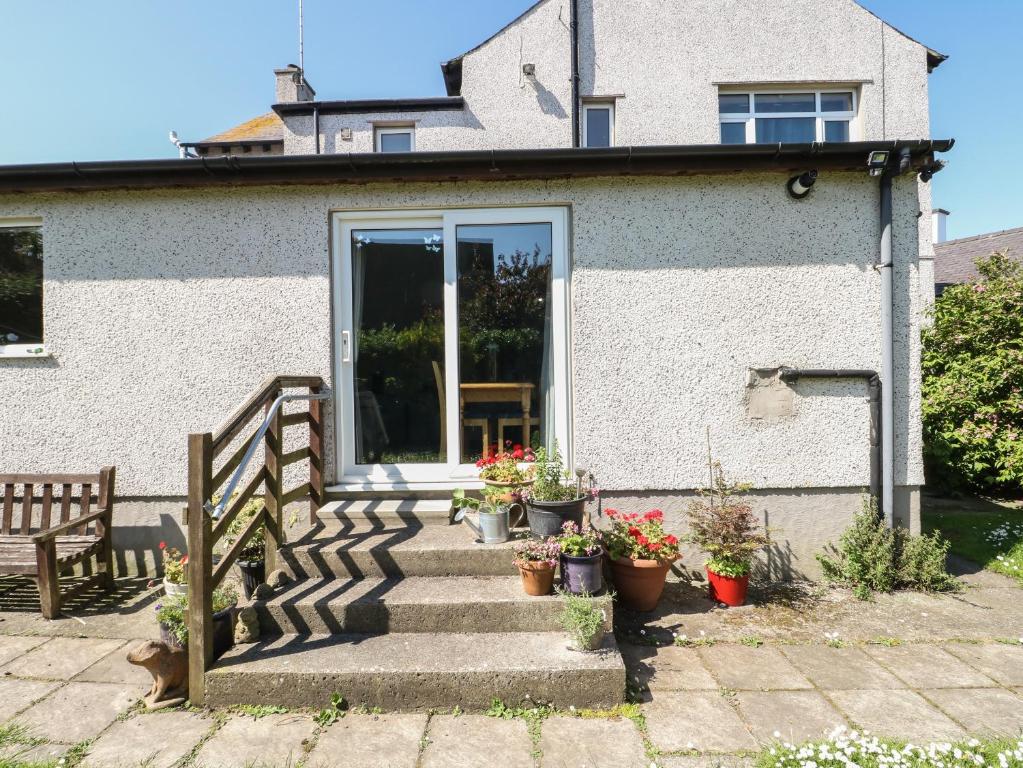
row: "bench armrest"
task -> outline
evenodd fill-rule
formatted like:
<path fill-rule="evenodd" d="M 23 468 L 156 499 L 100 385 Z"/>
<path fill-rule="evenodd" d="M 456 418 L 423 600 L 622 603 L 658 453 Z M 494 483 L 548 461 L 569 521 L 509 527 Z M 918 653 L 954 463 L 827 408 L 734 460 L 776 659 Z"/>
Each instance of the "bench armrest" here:
<path fill-rule="evenodd" d="M 32 542 L 41 543 L 47 540 L 67 533 L 72 530 L 88 523 L 108 517 L 113 509 L 109 508 L 97 510 L 87 515 L 83 515 L 34 534 L 31 535 Z"/>

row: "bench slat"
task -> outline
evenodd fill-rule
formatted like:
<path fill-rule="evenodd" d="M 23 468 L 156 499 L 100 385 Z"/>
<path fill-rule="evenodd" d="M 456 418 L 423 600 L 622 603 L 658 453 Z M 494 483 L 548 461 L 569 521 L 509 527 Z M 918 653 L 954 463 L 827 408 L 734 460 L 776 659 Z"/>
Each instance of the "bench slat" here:
<path fill-rule="evenodd" d="M 70 518 L 70 509 L 72 497 L 72 486 L 69 482 L 62 485 L 62 492 L 60 516 L 60 522 L 63 523 L 67 522 Z"/>
<path fill-rule="evenodd" d="M 43 487 L 43 493 L 40 520 L 40 530 L 45 530 L 50 527 L 51 512 L 52 508 L 53 483 L 46 483 Z"/>
<path fill-rule="evenodd" d="M 22 516 L 20 530 L 23 535 L 27 535 L 31 528 L 31 524 L 33 500 L 33 484 L 25 484 L 23 492 L 22 511 Z"/>
<path fill-rule="evenodd" d="M 30 540 L 26 541 L 19 536 L 0 536 L 0 573 L 37 574 L 35 546 Z M 91 554 L 102 545 L 102 539 L 94 536 L 59 536 L 56 540 L 57 561 L 61 565 L 68 565 Z"/>
<path fill-rule="evenodd" d="M 82 517 L 89 515 L 91 504 L 91 484 L 83 484 L 80 501 L 81 515 Z M 87 525 L 83 525 L 77 529 L 77 534 L 84 535 L 87 531 Z"/>
<path fill-rule="evenodd" d="M 11 533 L 11 528 L 14 494 L 14 483 L 7 483 L 5 489 L 3 507 L 2 528 L 0 528 L 1 533 L 6 535 Z"/>

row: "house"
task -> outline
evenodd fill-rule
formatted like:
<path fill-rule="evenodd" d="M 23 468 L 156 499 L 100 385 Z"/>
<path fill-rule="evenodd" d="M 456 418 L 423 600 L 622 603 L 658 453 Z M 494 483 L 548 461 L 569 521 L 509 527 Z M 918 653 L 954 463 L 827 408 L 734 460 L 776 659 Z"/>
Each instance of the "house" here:
<path fill-rule="evenodd" d="M 602 487 L 602 508 L 665 508 L 670 526 L 683 532 L 685 498 L 706 481 L 708 447 L 733 479 L 746 481 L 778 541 L 768 563 L 776 575 L 815 574 L 814 552 L 844 529 L 870 488 L 891 522 L 918 528 L 921 467 L 919 323 L 931 287 L 930 179 L 953 142 L 929 135 L 928 75 L 945 58 L 849 0 L 744 1 L 540 0 L 483 43 L 441 65 L 444 94 L 422 100 L 320 101 L 297 66 L 277 70 L 272 112 L 186 148 L 195 158 L 0 167 L 0 269 L 11 292 L 0 310 L 0 403 L 0 466 L 26 471 L 118 466 L 117 546 L 120 569 L 152 570 L 156 543 L 178 530 L 186 487 L 187 435 L 214 429 L 269 374 L 322 376 L 329 391 L 322 471 L 333 498 L 442 497 L 456 486 L 473 487 L 473 458 L 495 441 L 557 443 L 571 466 L 589 469 Z"/>
<path fill-rule="evenodd" d="M 1005 252 L 1011 257 L 1017 259 L 1023 258 L 1023 227 L 998 231 L 954 240 L 946 240 L 944 236 L 944 228 L 940 226 L 934 238 L 934 280 L 935 294 L 940 296 L 946 287 L 976 280 L 978 276 L 975 263 L 978 259 L 985 258 L 996 252 Z M 942 221 L 950 214 L 942 209 L 936 209 L 933 213 L 935 221 Z"/>

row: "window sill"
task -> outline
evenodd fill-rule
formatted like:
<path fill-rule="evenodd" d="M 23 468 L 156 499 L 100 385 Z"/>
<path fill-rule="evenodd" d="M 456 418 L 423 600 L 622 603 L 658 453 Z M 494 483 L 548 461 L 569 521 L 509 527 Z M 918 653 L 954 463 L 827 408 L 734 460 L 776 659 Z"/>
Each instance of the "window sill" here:
<path fill-rule="evenodd" d="M 48 349 L 42 344 L 36 345 L 0 345 L 0 360 L 9 359 L 44 359 L 52 357 Z"/>

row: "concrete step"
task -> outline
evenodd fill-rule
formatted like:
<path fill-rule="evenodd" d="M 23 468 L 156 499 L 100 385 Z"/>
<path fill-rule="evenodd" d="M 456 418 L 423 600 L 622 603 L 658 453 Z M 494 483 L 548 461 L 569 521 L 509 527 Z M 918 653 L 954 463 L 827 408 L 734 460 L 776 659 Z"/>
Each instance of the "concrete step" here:
<path fill-rule="evenodd" d="M 325 521 L 333 519 L 352 523 L 391 524 L 409 521 L 418 522 L 424 525 L 449 525 L 451 506 L 450 493 L 447 498 L 437 499 L 420 499 L 402 498 L 398 499 L 364 498 L 342 499 L 330 501 L 322 506 L 317 513 L 318 518 Z"/>
<path fill-rule="evenodd" d="M 466 525 L 438 526 L 407 522 L 349 524 L 334 520 L 299 535 L 281 550 L 281 567 L 294 578 L 373 578 L 427 576 L 508 576 L 518 574 L 513 564 L 512 543 L 489 545 L 478 544 L 471 530 Z"/>
<path fill-rule="evenodd" d="M 561 630 L 562 600 L 556 596 L 532 597 L 524 593 L 520 577 L 462 577 L 413 577 L 401 579 L 323 580 L 300 581 L 266 601 L 254 601 L 253 605 L 259 614 L 262 632 L 269 634 L 416 633 L 457 633 L 544 632 Z"/>
<path fill-rule="evenodd" d="M 582 653 L 569 649 L 564 633 L 535 633 L 465 634 L 409 634 L 302 636 L 286 635 L 231 649 L 206 675 L 207 705 L 217 708 L 243 704 L 321 708 L 328 705 L 334 692 L 341 694 L 351 705 L 362 704 L 394 711 L 417 711 L 458 706 L 469 711 L 486 709 L 495 697 L 513 706 L 522 702 L 550 702 L 561 707 L 609 708 L 624 702 L 625 669 L 613 637 L 609 634 L 601 651 Z"/>

